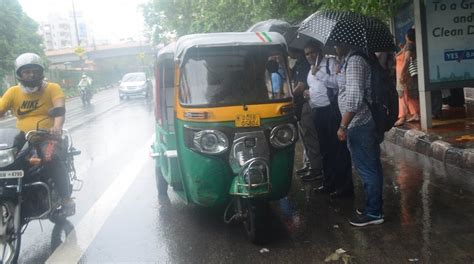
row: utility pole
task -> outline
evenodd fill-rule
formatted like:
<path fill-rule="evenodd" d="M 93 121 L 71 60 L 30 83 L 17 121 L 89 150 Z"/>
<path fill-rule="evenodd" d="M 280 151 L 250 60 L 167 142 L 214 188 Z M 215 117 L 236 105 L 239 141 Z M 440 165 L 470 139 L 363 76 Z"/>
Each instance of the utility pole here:
<path fill-rule="evenodd" d="M 79 35 L 77 22 L 76 13 L 75 9 L 74 0 L 71 0 L 72 4 L 73 16 L 75 28 L 75 33 L 78 47 L 79 46 L 81 45 Z"/>

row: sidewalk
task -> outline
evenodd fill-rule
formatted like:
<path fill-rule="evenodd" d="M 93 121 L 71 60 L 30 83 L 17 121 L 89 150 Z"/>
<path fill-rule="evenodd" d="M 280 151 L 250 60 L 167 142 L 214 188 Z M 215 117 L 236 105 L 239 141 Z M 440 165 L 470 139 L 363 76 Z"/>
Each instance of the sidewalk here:
<path fill-rule="evenodd" d="M 422 132 L 419 123 L 407 123 L 402 126 L 393 128 L 385 134 L 385 140 L 419 153 L 426 155 L 443 162 L 449 164 L 462 168 L 469 171 L 474 171 L 474 118 L 466 118 L 465 112 L 464 108 L 451 108 L 449 109 L 443 109 L 443 118 L 438 120 L 433 120 L 433 128 L 426 132 Z"/>

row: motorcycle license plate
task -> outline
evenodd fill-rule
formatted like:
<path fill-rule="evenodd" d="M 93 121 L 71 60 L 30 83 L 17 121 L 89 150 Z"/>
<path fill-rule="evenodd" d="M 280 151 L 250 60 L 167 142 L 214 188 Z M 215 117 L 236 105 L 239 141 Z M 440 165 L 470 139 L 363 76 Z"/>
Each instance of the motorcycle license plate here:
<path fill-rule="evenodd" d="M 237 127 L 255 127 L 260 126 L 260 116 L 256 114 L 240 114 L 236 116 L 235 125 Z"/>
<path fill-rule="evenodd" d="M 7 179 L 16 178 L 20 178 L 24 177 L 24 171 L 22 170 L 12 170 L 10 171 L 0 171 L 0 179 Z"/>

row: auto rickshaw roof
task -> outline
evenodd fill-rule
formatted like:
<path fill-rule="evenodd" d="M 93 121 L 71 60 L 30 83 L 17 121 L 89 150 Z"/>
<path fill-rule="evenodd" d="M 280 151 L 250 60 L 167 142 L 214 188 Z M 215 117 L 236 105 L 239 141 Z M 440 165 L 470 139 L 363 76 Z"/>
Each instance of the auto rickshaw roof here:
<path fill-rule="evenodd" d="M 274 32 L 226 32 L 222 33 L 216 33 L 196 34 L 186 35 L 179 38 L 176 44 L 175 59 L 182 61 L 189 49 L 199 47 L 214 47 L 237 46 L 254 46 L 277 45 L 282 45 L 286 50 L 287 46 L 286 41 L 280 33 Z"/>
<path fill-rule="evenodd" d="M 159 50 L 157 55 L 157 59 L 159 60 L 162 59 L 169 58 L 173 59 L 175 54 L 176 46 L 176 42 L 172 42 Z"/>

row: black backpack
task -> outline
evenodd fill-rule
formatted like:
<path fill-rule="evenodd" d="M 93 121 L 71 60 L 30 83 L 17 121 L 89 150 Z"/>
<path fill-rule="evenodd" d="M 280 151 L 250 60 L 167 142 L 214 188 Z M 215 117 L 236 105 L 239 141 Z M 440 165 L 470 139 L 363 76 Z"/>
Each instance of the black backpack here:
<path fill-rule="evenodd" d="M 376 125 L 379 144 L 383 141 L 385 132 L 391 129 L 394 125 L 398 118 L 398 95 L 396 89 L 396 81 L 393 75 L 390 71 L 390 69 L 383 69 L 374 53 L 370 57 L 365 54 L 357 51 L 350 56 L 358 55 L 365 59 L 369 65 L 371 70 L 371 102 L 368 101 L 365 95 L 367 91 L 364 91 L 364 101 L 368 106 Z"/>

